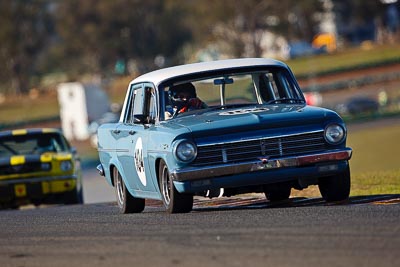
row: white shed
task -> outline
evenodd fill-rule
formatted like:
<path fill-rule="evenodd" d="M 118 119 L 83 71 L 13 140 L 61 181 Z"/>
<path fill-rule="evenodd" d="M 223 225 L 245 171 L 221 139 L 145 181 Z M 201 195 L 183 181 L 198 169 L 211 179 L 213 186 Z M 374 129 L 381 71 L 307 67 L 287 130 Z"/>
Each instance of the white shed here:
<path fill-rule="evenodd" d="M 77 82 L 73 82 L 71 83 L 65 83 L 59 84 L 58 88 L 57 88 L 60 111 L 61 124 L 64 134 L 68 140 L 87 140 L 89 137 L 89 132 L 88 127 L 91 122 L 100 119 L 103 114 L 109 111 L 110 108 L 108 96 L 98 85 L 92 84 L 84 84 Z"/>

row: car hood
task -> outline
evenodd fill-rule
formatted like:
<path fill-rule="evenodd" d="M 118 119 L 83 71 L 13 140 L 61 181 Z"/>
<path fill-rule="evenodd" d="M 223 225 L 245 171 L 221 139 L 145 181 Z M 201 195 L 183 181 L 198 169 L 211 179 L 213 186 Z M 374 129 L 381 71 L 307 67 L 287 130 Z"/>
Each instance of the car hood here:
<path fill-rule="evenodd" d="M 198 113 L 186 114 L 169 122 L 189 129 L 196 138 L 209 134 L 216 135 L 227 134 L 236 132 L 287 127 L 303 126 L 307 124 L 312 125 L 320 125 L 325 122 L 332 120 L 340 120 L 339 116 L 334 112 L 323 108 L 300 105 L 272 105 L 268 106 L 262 106 L 242 108 L 235 108 L 223 110 L 217 110 L 209 111 L 205 110 Z"/>

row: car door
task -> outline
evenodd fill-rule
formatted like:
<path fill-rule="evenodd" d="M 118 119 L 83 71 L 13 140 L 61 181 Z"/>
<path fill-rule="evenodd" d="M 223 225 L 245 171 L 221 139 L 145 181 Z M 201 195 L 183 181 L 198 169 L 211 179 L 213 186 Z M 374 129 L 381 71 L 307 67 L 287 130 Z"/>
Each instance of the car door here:
<path fill-rule="evenodd" d="M 130 97 L 127 103 L 127 107 L 125 111 L 123 122 L 118 128 L 119 132 L 119 138 L 117 144 L 117 149 L 118 159 L 121 164 L 123 175 L 127 186 L 131 192 L 136 191 L 135 195 L 139 196 L 141 192 L 153 192 L 156 190 L 149 173 L 145 171 L 148 169 L 147 162 L 147 147 L 149 132 L 152 125 L 153 110 L 155 105 L 155 91 L 153 87 L 148 84 L 138 84 L 131 87 Z"/>

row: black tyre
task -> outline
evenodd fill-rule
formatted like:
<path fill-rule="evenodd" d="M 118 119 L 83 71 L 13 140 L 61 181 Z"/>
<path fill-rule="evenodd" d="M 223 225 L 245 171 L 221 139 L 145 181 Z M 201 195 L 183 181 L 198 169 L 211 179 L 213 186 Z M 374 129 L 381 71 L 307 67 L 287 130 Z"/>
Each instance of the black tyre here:
<path fill-rule="evenodd" d="M 65 193 L 64 198 L 64 203 L 67 204 L 83 204 L 83 194 L 82 187 L 78 190 L 79 189 L 75 189 L 71 191 Z"/>
<path fill-rule="evenodd" d="M 325 201 L 342 201 L 348 199 L 350 192 L 350 188 L 351 184 L 350 179 L 350 171 L 348 166 L 346 171 L 341 174 L 336 175 L 327 177 L 320 178 L 318 184 L 319 189 L 321 194 Z"/>
<path fill-rule="evenodd" d="M 145 199 L 137 198 L 131 195 L 127 189 L 120 174 L 116 168 L 114 168 L 113 173 L 114 185 L 117 199 L 117 203 L 121 213 L 139 213 L 143 211 L 145 207 Z"/>
<path fill-rule="evenodd" d="M 267 199 L 272 202 L 279 201 L 287 200 L 290 196 L 291 192 L 291 187 L 288 185 L 284 184 L 282 185 L 275 185 L 265 186 L 264 188 L 264 192 Z"/>
<path fill-rule="evenodd" d="M 40 200 L 31 200 L 31 203 L 36 207 L 40 206 L 42 203 L 42 201 Z"/>
<path fill-rule="evenodd" d="M 168 168 L 163 160 L 161 162 L 159 168 L 159 184 L 163 202 L 166 209 L 168 213 L 186 213 L 191 211 L 193 207 L 193 195 L 189 194 L 182 194 L 177 191 L 174 186 L 169 174 Z"/>
<path fill-rule="evenodd" d="M 19 209 L 19 206 L 16 204 L 11 202 L 9 203 L 4 203 L 0 204 L 0 210 L 5 209 Z"/>

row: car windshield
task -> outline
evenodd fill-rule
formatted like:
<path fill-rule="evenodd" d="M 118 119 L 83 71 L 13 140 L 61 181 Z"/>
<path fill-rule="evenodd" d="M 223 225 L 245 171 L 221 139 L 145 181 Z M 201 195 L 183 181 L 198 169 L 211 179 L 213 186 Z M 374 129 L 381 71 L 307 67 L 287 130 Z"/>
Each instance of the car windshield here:
<path fill-rule="evenodd" d="M 300 90 L 287 70 L 280 68 L 276 68 L 268 70 L 259 70 L 250 72 L 224 73 L 215 76 L 211 75 L 203 77 L 196 77 L 191 80 L 180 81 L 176 81 L 171 85 L 165 87 L 166 106 L 166 110 L 173 109 L 176 104 L 178 97 L 197 98 L 204 102 L 203 108 L 207 108 L 236 107 L 246 105 L 292 104 L 305 104 L 304 98 Z M 174 88 L 183 86 L 189 84 L 196 93 L 187 96 L 181 92 L 175 94 Z"/>
<path fill-rule="evenodd" d="M 41 154 L 47 152 L 65 152 L 69 149 L 63 138 L 59 135 L 54 133 L 49 133 L 45 134 L 33 134 L 21 135 L 5 136 L 0 139 L 0 156 L 2 157 L 18 155 Z"/>

